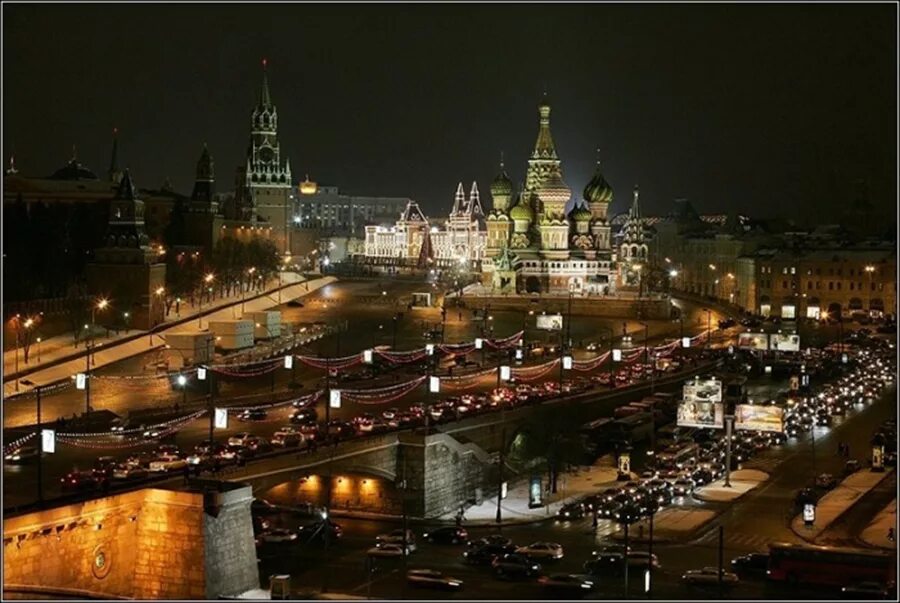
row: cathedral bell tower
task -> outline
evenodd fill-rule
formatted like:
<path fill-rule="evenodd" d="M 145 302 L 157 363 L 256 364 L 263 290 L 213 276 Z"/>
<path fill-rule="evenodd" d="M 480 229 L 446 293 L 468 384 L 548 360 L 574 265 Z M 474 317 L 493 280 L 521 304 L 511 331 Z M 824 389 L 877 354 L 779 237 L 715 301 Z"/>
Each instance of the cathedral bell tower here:
<path fill-rule="evenodd" d="M 262 65 L 263 71 L 262 86 L 258 103 L 251 115 L 251 135 L 247 150 L 245 184 L 245 190 L 247 195 L 246 204 L 252 216 L 261 222 L 260 225 L 282 253 L 290 252 L 290 233 L 289 229 L 291 209 L 290 193 L 292 180 L 289 160 L 282 159 L 277 134 L 278 117 L 276 108 L 271 99 L 267 71 L 267 60 L 263 59 Z"/>

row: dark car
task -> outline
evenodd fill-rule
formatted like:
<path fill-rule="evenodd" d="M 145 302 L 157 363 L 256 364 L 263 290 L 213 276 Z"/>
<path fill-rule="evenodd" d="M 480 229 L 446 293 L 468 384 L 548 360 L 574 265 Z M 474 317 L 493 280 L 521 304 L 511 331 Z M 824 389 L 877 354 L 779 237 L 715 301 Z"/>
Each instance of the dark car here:
<path fill-rule="evenodd" d="M 583 566 L 584 571 L 591 575 L 598 576 L 616 576 L 621 575 L 624 571 L 626 561 L 624 552 L 612 551 L 606 551 L 594 555 L 593 558 L 585 562 Z"/>
<path fill-rule="evenodd" d="M 11 450 L 4 455 L 5 462 L 11 464 L 23 464 L 35 459 L 38 457 L 38 448 L 35 446 L 24 446 Z"/>
<path fill-rule="evenodd" d="M 261 421 L 266 419 L 268 415 L 267 411 L 264 409 L 247 409 L 237 415 L 237 419 L 241 421 Z"/>
<path fill-rule="evenodd" d="M 471 546 L 462 554 L 466 564 L 482 566 L 491 565 L 496 558 L 501 558 L 508 554 L 514 553 L 516 547 L 511 545 L 487 544 L 479 546 Z"/>
<path fill-rule="evenodd" d="M 318 416 L 316 410 L 312 408 L 299 408 L 293 412 L 290 417 L 290 422 L 297 424 L 302 424 L 316 421 Z"/>
<path fill-rule="evenodd" d="M 98 481 L 91 472 L 72 471 L 60 479 L 61 483 L 61 487 L 63 491 L 80 491 L 92 489 L 98 487 Z"/>
<path fill-rule="evenodd" d="M 765 574 L 768 566 L 769 555 L 762 553 L 751 553 L 734 558 L 731 562 L 732 570 L 739 574 Z"/>
<path fill-rule="evenodd" d="M 468 538 L 468 533 L 464 528 L 449 526 L 447 527 L 441 527 L 423 534 L 423 538 L 428 542 L 440 544 L 456 544 L 465 543 Z"/>
<path fill-rule="evenodd" d="M 114 469 L 117 463 L 115 457 L 109 456 L 101 456 L 96 459 L 91 473 L 99 480 L 111 478 Z"/>
<path fill-rule="evenodd" d="M 512 553 L 494 559 L 492 566 L 495 576 L 503 578 L 525 578 L 535 576 L 540 573 L 541 566 L 524 555 L 520 554 Z"/>
<path fill-rule="evenodd" d="M 319 521 L 299 526 L 297 531 L 300 540 L 305 543 L 320 542 L 324 542 L 327 534 L 331 543 L 342 537 L 343 531 L 341 526 L 329 520 L 325 521 Z"/>
<path fill-rule="evenodd" d="M 577 503 L 569 503 L 562 506 L 557 514 L 557 518 L 560 520 L 566 521 L 574 519 L 578 519 L 584 517 L 585 513 L 585 506 L 579 502 Z"/>

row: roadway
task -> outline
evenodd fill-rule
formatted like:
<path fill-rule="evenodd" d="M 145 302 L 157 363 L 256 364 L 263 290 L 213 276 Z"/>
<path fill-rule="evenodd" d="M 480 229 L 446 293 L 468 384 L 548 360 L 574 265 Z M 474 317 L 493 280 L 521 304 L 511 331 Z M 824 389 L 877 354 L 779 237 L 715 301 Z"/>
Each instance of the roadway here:
<path fill-rule="evenodd" d="M 789 528 L 795 492 L 812 480 L 814 473 L 829 472 L 841 476 L 845 459 L 836 455 L 837 441 L 849 442 L 858 459 L 866 450 L 871 433 L 884 419 L 897 415 L 893 403 L 896 394 L 892 391 L 828 429 L 817 428 L 815 463 L 810 435 L 767 452 L 747 465 L 767 469 L 773 476 L 765 485 L 733 503 L 704 503 L 691 499 L 682 505 L 719 508 L 724 511 L 690 542 L 653 545 L 661 567 L 653 573 L 653 598 L 721 598 L 716 589 L 682 585 L 680 577 L 685 571 L 718 564 L 718 526 L 724 527 L 723 553 L 725 564 L 740 554 L 766 551 L 769 541 L 800 542 Z M 434 568 L 464 581 L 465 589 L 458 593 L 412 590 L 404 584 L 402 560 L 380 560 L 370 582 L 366 576 L 366 550 L 374 545 L 376 535 L 398 528 L 398 522 L 338 517 L 334 519 L 344 528 L 344 536 L 325 553 L 321 545 L 263 545 L 259 550 L 261 577 L 279 573 L 290 573 L 295 590 L 318 590 L 326 585 L 331 591 L 378 598 L 531 599 L 546 597 L 535 581 L 508 582 L 495 579 L 486 568 L 467 566 L 461 559 L 463 547 L 422 543 L 421 534 L 426 528 L 417 523 L 410 526 L 418 536 L 418 550 L 409 559 L 407 568 Z M 538 523 L 504 527 L 499 531 L 518 545 L 543 540 L 563 544 L 566 557 L 557 563 L 545 564 L 546 572 L 582 573 L 582 565 L 598 547 L 615 543 L 609 538 L 617 529 L 613 522 L 601 519 L 595 534 L 589 518 L 564 523 L 551 518 Z M 835 598 L 836 592 L 806 587 L 795 588 L 769 583 L 761 576 L 757 579 L 745 579 L 724 594 L 731 599 L 814 599 Z M 597 578 L 598 589 L 589 598 L 622 598 L 626 596 L 623 578 Z M 274 517 L 273 525 L 292 528 L 309 521 L 301 516 L 284 513 Z M 628 593 L 631 597 L 644 597 L 642 571 L 633 571 Z M 472 539 L 496 533 L 497 527 L 467 527 Z M 290 502 L 270 498 L 274 503 Z"/>

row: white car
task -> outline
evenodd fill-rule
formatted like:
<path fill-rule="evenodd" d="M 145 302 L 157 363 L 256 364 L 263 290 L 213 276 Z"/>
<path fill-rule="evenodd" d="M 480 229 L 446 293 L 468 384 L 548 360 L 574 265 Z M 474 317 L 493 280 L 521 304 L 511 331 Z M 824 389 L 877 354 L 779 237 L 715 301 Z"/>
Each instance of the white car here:
<path fill-rule="evenodd" d="M 240 432 L 228 438 L 228 444 L 234 446 L 246 446 L 253 435 L 247 432 Z"/>
<path fill-rule="evenodd" d="M 383 544 L 370 548 L 367 552 L 368 556 L 379 557 L 402 557 L 404 554 L 404 548 L 402 544 Z M 406 548 L 406 556 L 415 551 L 415 545 L 408 545 Z"/>
<path fill-rule="evenodd" d="M 376 537 L 376 544 L 402 544 L 404 540 L 403 531 L 402 529 L 396 529 L 389 533 L 380 535 Z M 415 540 L 415 535 L 412 530 L 406 529 L 406 542 L 408 546 L 414 546 Z"/>
<path fill-rule="evenodd" d="M 298 537 L 297 533 L 287 529 L 281 528 L 277 528 L 261 533 L 258 538 L 261 543 L 283 543 L 296 541 Z"/>
<path fill-rule="evenodd" d="M 159 457 L 150 463 L 148 468 L 150 472 L 164 472 L 180 470 L 188 465 L 187 461 L 175 455 L 170 455 L 166 454 Z"/>
<path fill-rule="evenodd" d="M 718 584 L 719 580 L 719 570 L 715 567 L 704 567 L 703 569 L 697 570 L 688 570 L 682 577 L 682 581 L 691 584 Z M 722 584 L 733 585 L 740 581 L 735 573 L 722 570 Z"/>
<path fill-rule="evenodd" d="M 457 589 L 461 588 L 463 584 L 463 580 L 444 575 L 441 571 L 426 569 L 412 569 L 407 572 L 407 581 L 411 586 Z"/>
<path fill-rule="evenodd" d="M 562 559 L 564 554 L 562 545 L 557 543 L 543 542 L 536 542 L 525 546 L 517 547 L 515 552 L 536 559 Z"/>

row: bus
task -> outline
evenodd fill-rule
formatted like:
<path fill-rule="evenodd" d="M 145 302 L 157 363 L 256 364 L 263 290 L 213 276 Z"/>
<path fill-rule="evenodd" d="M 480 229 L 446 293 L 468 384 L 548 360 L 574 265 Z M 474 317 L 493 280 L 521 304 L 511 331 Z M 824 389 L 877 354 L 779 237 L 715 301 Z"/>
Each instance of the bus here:
<path fill-rule="evenodd" d="M 622 443 L 634 444 L 649 438 L 654 428 L 652 414 L 641 412 L 630 416 L 614 420 L 614 427 L 615 431 L 613 437 L 615 441 Z"/>
<path fill-rule="evenodd" d="M 770 552 L 767 573 L 768 579 L 774 581 L 784 581 L 794 584 L 803 583 L 841 587 L 865 581 L 873 581 L 885 585 L 892 583 L 895 577 L 892 553 L 888 551 L 798 544 L 774 543 L 769 545 Z"/>
<path fill-rule="evenodd" d="M 611 438 L 614 433 L 614 420 L 611 418 L 601 418 L 585 424 L 579 430 L 579 434 L 584 448 L 587 454 L 592 457 L 592 461 L 603 454 L 612 451 Z"/>

